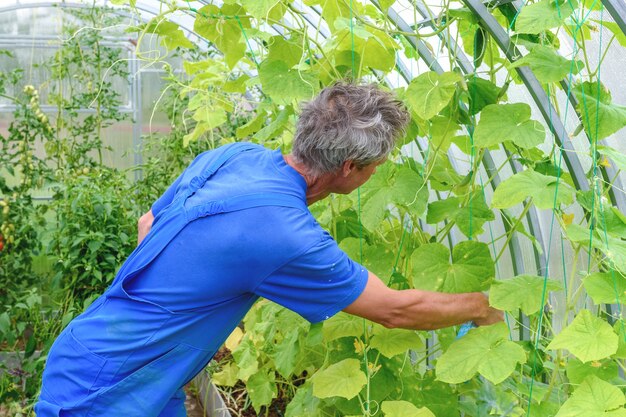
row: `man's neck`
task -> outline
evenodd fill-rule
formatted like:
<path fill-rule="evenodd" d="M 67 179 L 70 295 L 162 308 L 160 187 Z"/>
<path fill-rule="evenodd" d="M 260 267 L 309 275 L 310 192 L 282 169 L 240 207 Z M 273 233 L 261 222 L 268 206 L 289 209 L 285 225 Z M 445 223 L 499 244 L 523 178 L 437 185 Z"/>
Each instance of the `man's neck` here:
<path fill-rule="evenodd" d="M 300 174 L 304 179 L 307 186 L 306 195 L 307 205 L 310 205 L 328 196 L 331 192 L 331 186 L 334 180 L 335 175 L 331 174 L 325 174 L 319 177 L 311 176 L 308 172 L 307 167 L 302 164 L 297 163 L 294 159 L 292 155 L 288 154 L 289 155 L 283 155 L 285 162 Z"/>

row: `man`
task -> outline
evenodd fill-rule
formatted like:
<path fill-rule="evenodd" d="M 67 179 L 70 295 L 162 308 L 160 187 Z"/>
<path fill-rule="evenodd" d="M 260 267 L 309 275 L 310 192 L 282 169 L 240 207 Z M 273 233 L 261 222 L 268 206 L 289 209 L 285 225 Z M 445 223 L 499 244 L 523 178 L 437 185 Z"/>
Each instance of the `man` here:
<path fill-rule="evenodd" d="M 502 313 L 489 307 L 487 299 L 482 293 L 446 294 L 416 290 L 394 291 L 345 254 L 315 220 L 306 207 L 332 193 L 349 193 L 367 181 L 388 155 L 410 118 L 402 105 L 389 94 L 372 85 L 360 86 L 340 83 L 323 90 L 317 98 L 305 105 L 299 120 L 291 156 L 246 143 L 231 144 L 200 155 L 139 221 L 139 245 L 122 267 L 109 289 L 62 332 L 49 353 L 39 404 L 35 407 L 38 417 L 59 416 L 185 416 L 183 386 L 204 367 L 259 296 L 267 298 L 295 311 L 313 323 L 325 320 L 342 310 L 388 326 L 412 329 L 436 329 L 472 320 L 480 326 L 502 320 Z"/>

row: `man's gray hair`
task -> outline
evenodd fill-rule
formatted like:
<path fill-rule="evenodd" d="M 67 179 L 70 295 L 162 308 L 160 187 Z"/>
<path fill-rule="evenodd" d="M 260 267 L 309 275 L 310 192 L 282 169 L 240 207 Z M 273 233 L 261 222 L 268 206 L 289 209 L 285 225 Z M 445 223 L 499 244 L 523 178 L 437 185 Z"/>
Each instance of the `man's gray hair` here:
<path fill-rule="evenodd" d="M 397 138 L 403 135 L 410 118 L 405 106 L 390 93 L 380 89 L 374 84 L 362 85 L 340 82 L 322 90 L 318 96 L 304 105 L 298 122 L 292 150 L 292 154 L 296 162 L 303 164 L 309 169 L 309 174 L 316 177 L 326 173 L 333 172 L 342 167 L 345 161 L 351 160 L 360 168 L 383 159 L 391 152 Z"/>

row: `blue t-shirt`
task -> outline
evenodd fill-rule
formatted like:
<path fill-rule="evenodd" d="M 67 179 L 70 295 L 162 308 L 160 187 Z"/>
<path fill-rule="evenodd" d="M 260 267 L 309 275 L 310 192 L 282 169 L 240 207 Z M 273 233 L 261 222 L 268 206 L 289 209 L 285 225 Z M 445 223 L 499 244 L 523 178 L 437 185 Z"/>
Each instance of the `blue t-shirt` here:
<path fill-rule="evenodd" d="M 172 311 L 181 311 L 226 306 L 225 311 L 240 311 L 236 304 L 249 305 L 250 297 L 264 297 L 296 312 L 311 322 L 319 322 L 332 316 L 352 303 L 364 290 L 367 280 L 367 270 L 349 258 L 326 231 L 322 229 L 309 211 L 289 207 L 266 206 L 202 217 L 187 224 L 140 275 L 129 282 L 126 289 L 134 296 L 153 302 Z M 189 198 L 190 205 L 203 201 L 220 200 L 251 193 L 278 193 L 289 194 L 305 200 L 306 184 L 303 177 L 286 163 L 280 151 L 270 151 L 260 146 L 256 149 L 236 155 L 217 171 L 202 188 Z M 157 222 L 160 211 L 170 204 L 175 195 L 182 174 L 151 208 Z M 206 158 L 210 151 L 197 158 Z"/>

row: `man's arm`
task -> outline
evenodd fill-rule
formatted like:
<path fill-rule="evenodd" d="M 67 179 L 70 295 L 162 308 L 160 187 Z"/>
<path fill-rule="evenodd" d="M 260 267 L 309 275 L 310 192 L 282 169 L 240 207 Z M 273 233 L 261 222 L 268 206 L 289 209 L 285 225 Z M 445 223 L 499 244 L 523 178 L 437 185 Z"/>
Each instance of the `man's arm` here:
<path fill-rule="evenodd" d="M 487 297 L 480 292 L 472 293 L 452 294 L 419 290 L 394 290 L 389 288 L 373 273 L 369 272 L 368 282 L 364 291 L 351 305 L 344 309 L 345 312 L 365 318 L 383 325 L 389 328 L 401 328 L 419 330 L 433 330 L 472 321 L 479 326 L 492 324 L 503 320 L 503 313 L 489 306 Z"/>
<path fill-rule="evenodd" d="M 150 230 L 154 219 L 153 215 L 152 210 L 150 210 L 140 217 L 138 221 L 138 245 L 141 243 Z"/>

